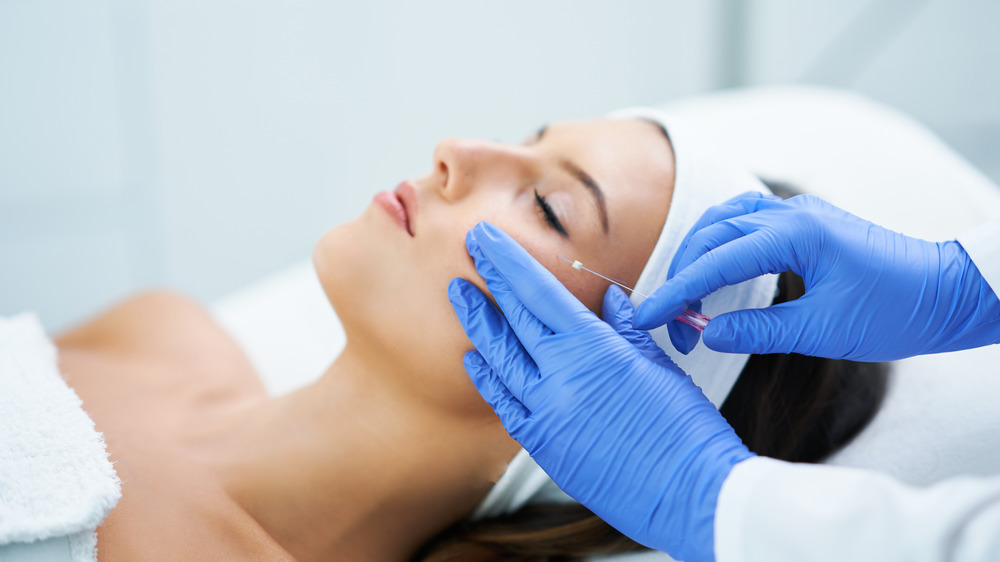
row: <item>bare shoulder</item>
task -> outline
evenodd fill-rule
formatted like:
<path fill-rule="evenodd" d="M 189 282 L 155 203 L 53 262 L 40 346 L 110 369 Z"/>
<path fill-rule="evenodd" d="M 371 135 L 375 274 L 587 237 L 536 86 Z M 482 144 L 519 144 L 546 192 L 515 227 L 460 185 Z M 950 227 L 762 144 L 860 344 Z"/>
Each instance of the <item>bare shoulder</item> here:
<path fill-rule="evenodd" d="M 180 364 L 231 364 L 235 360 L 249 367 L 249 362 L 236 342 L 212 317 L 206 306 L 194 299 L 179 292 L 167 290 L 152 290 L 139 293 L 123 301 L 90 320 L 56 337 L 55 342 L 62 349 L 86 350 L 123 358 L 158 359 Z"/>

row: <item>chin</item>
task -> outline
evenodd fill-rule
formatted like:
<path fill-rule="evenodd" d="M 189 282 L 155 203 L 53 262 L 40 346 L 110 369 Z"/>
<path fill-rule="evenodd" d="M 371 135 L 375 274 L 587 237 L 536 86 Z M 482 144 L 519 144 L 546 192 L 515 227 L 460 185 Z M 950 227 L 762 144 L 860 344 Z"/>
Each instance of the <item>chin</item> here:
<path fill-rule="evenodd" d="M 358 295 L 370 281 L 372 274 L 368 269 L 371 259 L 371 249 L 364 243 L 371 238 L 366 231 L 360 217 L 351 221 L 335 227 L 323 234 L 313 247 L 312 261 L 320 283 L 329 301 L 342 321 L 351 314 L 350 303 L 365 295 Z"/>
<path fill-rule="evenodd" d="M 315 244 L 312 257 L 319 280 L 345 331 L 349 344 L 358 352 L 376 358 L 385 368 L 380 376 L 395 376 L 407 392 L 441 411 L 490 417 L 494 415 L 492 410 L 481 398 L 465 372 L 461 357 L 471 346 L 447 298 L 447 284 L 450 278 L 464 272 L 459 266 L 437 263 L 432 267 L 418 268 L 394 238 L 399 234 L 385 227 L 379 216 L 364 214 L 358 218 L 329 230 Z"/>
<path fill-rule="evenodd" d="M 349 334 L 375 336 L 389 324 L 386 319 L 400 320 L 409 318 L 407 307 L 415 300 L 419 302 L 424 299 L 413 297 L 414 291 L 420 291 L 420 284 L 412 282 L 419 272 L 408 269 L 409 262 L 394 238 L 399 234 L 389 229 L 393 224 L 383 220 L 370 209 L 357 218 L 333 228 L 322 235 L 313 248 L 312 259 L 321 286 L 344 328 Z"/>

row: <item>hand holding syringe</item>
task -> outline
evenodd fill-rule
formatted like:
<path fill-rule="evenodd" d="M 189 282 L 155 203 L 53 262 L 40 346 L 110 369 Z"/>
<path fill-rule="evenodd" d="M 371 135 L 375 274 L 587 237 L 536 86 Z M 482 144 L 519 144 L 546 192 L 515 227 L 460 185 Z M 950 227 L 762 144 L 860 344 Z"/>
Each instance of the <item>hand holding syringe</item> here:
<path fill-rule="evenodd" d="M 701 333 L 711 318 L 689 309 L 687 309 L 680 315 L 676 319 L 691 326 Z M 622 288 L 648 299 L 648 296 L 614 279 L 610 278 L 584 266 L 579 260 L 570 260 L 562 256 L 557 256 L 561 259 L 571 264 L 573 269 L 586 271 L 617 285 Z"/>

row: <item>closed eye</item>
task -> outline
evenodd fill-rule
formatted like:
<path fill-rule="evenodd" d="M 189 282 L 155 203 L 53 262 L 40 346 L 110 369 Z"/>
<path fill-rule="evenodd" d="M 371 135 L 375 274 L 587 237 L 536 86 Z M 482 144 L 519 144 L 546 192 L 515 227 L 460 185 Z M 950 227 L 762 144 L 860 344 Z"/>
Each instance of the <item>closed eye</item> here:
<path fill-rule="evenodd" d="M 569 238 L 568 233 L 548 204 L 547 200 L 543 197 L 535 189 L 534 193 L 536 202 L 540 210 L 543 214 L 548 225 L 559 233 L 563 238 Z"/>

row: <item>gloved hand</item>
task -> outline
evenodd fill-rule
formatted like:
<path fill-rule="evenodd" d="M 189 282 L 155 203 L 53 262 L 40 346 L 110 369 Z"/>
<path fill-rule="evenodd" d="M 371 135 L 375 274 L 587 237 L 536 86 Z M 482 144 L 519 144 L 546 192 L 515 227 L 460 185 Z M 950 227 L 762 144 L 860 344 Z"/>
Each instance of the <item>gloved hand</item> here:
<path fill-rule="evenodd" d="M 741 353 L 790 353 L 865 361 L 889 361 L 917 355 L 965 349 L 1000 342 L 1000 302 L 958 241 L 934 243 L 902 235 L 866 221 L 808 194 L 784 200 L 747 192 L 709 210 L 696 223 L 674 257 L 666 283 L 638 307 L 636 326 L 648 330 L 675 318 L 685 307 L 722 287 L 765 274 L 791 270 L 802 277 L 807 291 L 801 298 L 765 308 L 736 311 L 716 316 L 701 334 L 706 345 L 713 350 Z M 698 335 L 673 324 L 668 327 L 673 343 L 685 354 L 693 347 Z"/>
<path fill-rule="evenodd" d="M 449 286 L 449 297 L 476 350 L 465 354 L 465 367 L 480 393 L 493 407 L 505 427 L 560 488 L 617 529 L 638 542 L 687 561 L 714 561 L 714 514 L 720 487 L 735 464 L 752 456 L 721 415 L 690 378 L 669 360 L 646 333 L 632 328 L 633 307 L 622 291 L 611 285 L 604 299 L 602 320 L 588 310 L 520 246 L 492 224 L 480 223 L 466 237 L 467 248 L 504 315 L 470 282 L 455 278 Z"/>

